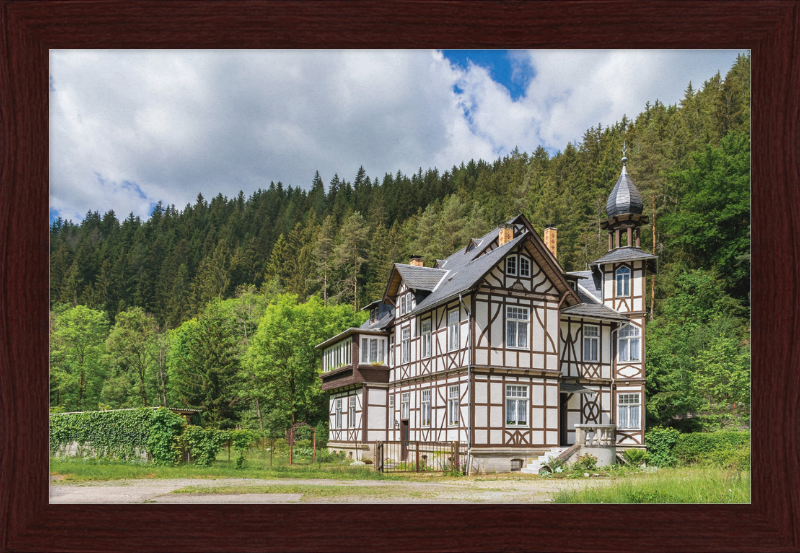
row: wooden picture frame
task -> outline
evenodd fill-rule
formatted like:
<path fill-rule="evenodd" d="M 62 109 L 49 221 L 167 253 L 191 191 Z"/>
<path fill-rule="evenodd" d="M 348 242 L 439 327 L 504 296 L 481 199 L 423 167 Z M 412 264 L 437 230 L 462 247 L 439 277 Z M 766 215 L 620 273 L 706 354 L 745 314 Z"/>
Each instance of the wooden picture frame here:
<path fill-rule="evenodd" d="M 800 551 L 800 353 L 798 301 L 800 246 L 795 222 L 800 223 L 800 101 L 800 5 L 797 0 L 720 2 L 466 2 L 367 2 L 151 1 L 0 1 L 0 124 L 0 272 L 0 551 L 131 551 L 372 550 L 771 551 Z M 48 505 L 48 48 L 325 48 L 746 48 L 752 50 L 752 454 L 752 505 L 192 505 Z"/>

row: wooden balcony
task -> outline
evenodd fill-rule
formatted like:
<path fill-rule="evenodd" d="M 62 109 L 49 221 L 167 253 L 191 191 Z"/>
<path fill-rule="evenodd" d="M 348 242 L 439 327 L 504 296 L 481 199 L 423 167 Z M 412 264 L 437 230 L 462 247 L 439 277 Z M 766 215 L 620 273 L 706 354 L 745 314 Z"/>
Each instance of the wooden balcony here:
<path fill-rule="evenodd" d="M 389 383 L 389 378 L 390 368 L 384 365 L 360 364 L 358 365 L 347 365 L 326 373 L 321 374 L 322 383 L 321 390 L 326 391 L 334 389 L 347 387 L 355 384 L 374 383 Z"/>

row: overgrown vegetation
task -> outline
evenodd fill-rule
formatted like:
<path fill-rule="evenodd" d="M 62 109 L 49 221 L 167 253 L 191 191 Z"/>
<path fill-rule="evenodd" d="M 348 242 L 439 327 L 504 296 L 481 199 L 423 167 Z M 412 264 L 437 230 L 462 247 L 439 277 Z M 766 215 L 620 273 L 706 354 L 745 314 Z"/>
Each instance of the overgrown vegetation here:
<path fill-rule="evenodd" d="M 581 490 L 562 490 L 553 497 L 554 503 L 750 503 L 750 473 L 711 468 L 695 469 L 680 469 L 663 469 L 656 473 L 621 479 L 605 485 L 585 488 Z"/>
<path fill-rule="evenodd" d="M 380 180 L 360 169 L 351 183 L 334 175 L 327 188 L 317 172 L 309 190 L 273 182 L 247 196 L 202 198 L 182 209 L 157 204 L 148 220 L 89 212 L 79 224 L 58 219 L 50 226 L 51 404 L 56 411 L 164 405 L 200 408 L 202 426 L 280 432 L 295 420 L 307 421 L 326 435 L 327 410 L 317 374 L 321 355 L 312 345 L 364 320 L 365 314 L 353 311 L 382 295 L 393 262 L 407 262 L 410 254 L 423 255 L 427 266 L 464 246 L 468 240 L 523 212 L 540 233 L 546 223 L 559 226 L 558 260 L 566 270 L 580 270 L 607 251 L 606 238 L 599 225 L 605 218 L 605 202 L 619 173 L 621 145 L 628 144 L 628 170 L 642 193 L 650 224 L 642 229 L 642 247 L 659 255 L 659 272 L 647 284 L 656 293 L 647 303 L 647 425 L 693 430 L 739 429 L 749 427 L 749 315 L 750 57 L 741 55 L 725 77 L 714 75 L 697 90 L 690 82 L 679 105 L 648 102 L 635 118 L 587 130 L 581 140 L 552 155 L 540 146 L 532 154 L 517 151 L 495 161 L 473 160 L 443 171 L 435 167 L 412 175 L 386 173 Z"/>

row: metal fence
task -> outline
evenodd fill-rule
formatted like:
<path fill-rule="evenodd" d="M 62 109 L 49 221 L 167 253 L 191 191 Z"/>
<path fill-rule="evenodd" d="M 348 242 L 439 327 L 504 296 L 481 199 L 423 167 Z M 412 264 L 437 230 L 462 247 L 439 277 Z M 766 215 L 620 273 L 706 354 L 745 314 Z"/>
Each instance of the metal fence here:
<path fill-rule="evenodd" d="M 466 468 L 467 444 L 456 442 L 391 441 L 376 441 L 374 465 L 376 471 L 385 473 L 394 472 L 444 472 L 457 471 L 464 472 Z"/>

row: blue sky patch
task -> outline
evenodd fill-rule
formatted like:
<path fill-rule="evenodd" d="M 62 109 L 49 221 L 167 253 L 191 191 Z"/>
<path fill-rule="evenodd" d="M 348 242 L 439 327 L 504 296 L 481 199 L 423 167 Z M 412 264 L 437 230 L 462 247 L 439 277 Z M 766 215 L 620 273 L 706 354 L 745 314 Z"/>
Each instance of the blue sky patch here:
<path fill-rule="evenodd" d="M 441 50 L 444 57 L 453 64 L 466 70 L 470 63 L 483 67 L 488 70 L 492 80 L 504 86 L 509 92 L 512 100 L 517 100 L 525 95 L 525 92 L 530 81 L 536 74 L 530 64 L 514 51 L 502 50 Z M 464 92 L 457 86 L 453 88 L 456 93 Z"/>

